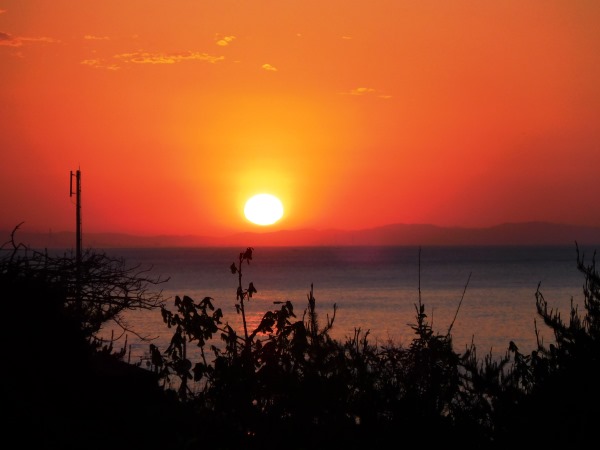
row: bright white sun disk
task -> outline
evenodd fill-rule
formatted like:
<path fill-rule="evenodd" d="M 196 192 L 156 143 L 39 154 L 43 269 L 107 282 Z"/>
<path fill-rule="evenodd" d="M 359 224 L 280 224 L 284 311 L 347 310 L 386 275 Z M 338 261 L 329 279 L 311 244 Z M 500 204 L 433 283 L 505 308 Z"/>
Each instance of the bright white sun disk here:
<path fill-rule="evenodd" d="M 278 221 L 283 215 L 283 206 L 280 200 L 276 197 L 270 194 L 259 194 L 250 198 L 245 204 L 244 213 L 248 220 L 258 225 L 270 225 Z"/>

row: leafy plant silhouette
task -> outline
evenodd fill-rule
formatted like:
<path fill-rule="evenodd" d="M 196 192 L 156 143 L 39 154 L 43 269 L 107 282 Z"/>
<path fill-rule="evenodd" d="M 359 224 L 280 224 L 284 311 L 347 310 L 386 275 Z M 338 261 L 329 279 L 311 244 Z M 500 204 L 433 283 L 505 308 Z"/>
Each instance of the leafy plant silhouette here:
<path fill-rule="evenodd" d="M 341 443 L 352 448 L 359 442 L 379 440 L 383 443 L 390 436 L 379 432 L 395 433 L 399 425 L 406 430 L 436 425 L 446 431 L 450 428 L 449 412 L 460 387 L 459 368 L 460 358 L 452 349 L 450 334 L 440 335 L 433 332 L 420 299 L 416 306 L 417 322 L 412 327 L 416 336 L 408 349 L 389 343 L 381 348 L 368 342 L 369 333 L 356 328 L 354 335 L 342 343 L 328 336 L 335 320 L 336 305 L 331 318 L 327 316 L 324 326 L 320 326 L 312 284 L 307 295 L 307 304 L 301 320 L 297 320 L 290 300 L 273 302 L 280 308 L 265 312 L 255 330 L 248 329 L 246 305 L 258 291 L 253 283 L 243 286 L 243 268 L 252 261 L 253 247 L 239 253 L 238 261 L 230 266 L 231 273 L 238 276 L 235 309 L 242 319 L 243 337 L 223 319 L 222 310 L 213 308 L 212 298 L 207 297 L 197 303 L 187 296 L 175 298 L 175 314 L 162 307 L 163 321 L 175 330 L 169 346 L 163 354 L 151 344 L 153 370 L 163 379 L 165 388 L 173 375 L 178 379 L 178 395 L 182 401 L 195 405 L 195 409 L 213 429 L 220 429 L 232 445 L 253 445 L 276 437 L 283 438 L 303 430 L 298 443 L 307 447 L 314 438 L 323 443 Z M 200 360 L 194 364 L 188 356 L 187 347 L 193 343 L 199 350 Z M 222 345 L 215 342 L 218 333 Z"/>
<path fill-rule="evenodd" d="M 230 267 L 232 274 L 238 275 L 235 307 L 242 320 L 243 336 L 223 320 L 222 312 L 213 308 L 210 297 L 197 304 L 187 297 L 177 300 L 182 316 L 195 318 L 184 321 L 163 311 L 167 324 L 179 325 L 165 358 L 154 360 L 163 377 L 177 364 L 182 370 L 174 370 L 181 380 L 179 395 L 194 411 L 208 429 L 217 430 L 218 442 L 226 448 L 261 447 L 274 440 L 294 439 L 288 448 L 307 448 L 317 442 L 323 447 L 336 445 L 353 448 L 386 444 L 391 439 L 400 439 L 408 445 L 419 445 L 426 435 L 429 445 L 457 444 L 467 448 L 504 448 L 518 434 L 535 427 L 558 426 L 557 417 L 576 428 L 582 441 L 590 436 L 582 429 L 599 415 L 569 395 L 584 368 L 588 372 L 581 385 L 597 400 L 599 390 L 593 381 L 598 374 L 598 317 L 600 313 L 599 282 L 595 265 L 585 266 L 578 253 L 578 268 L 585 276 L 586 317 L 580 318 L 574 306 L 567 326 L 556 312 L 548 311 L 538 285 L 537 300 L 538 313 L 554 332 L 557 343 L 546 349 L 539 341 L 538 349 L 530 355 L 520 353 L 515 342 L 510 342 L 505 356 L 499 359 L 490 354 L 479 360 L 474 342 L 462 355 L 453 351 L 451 331 L 454 320 L 445 334 L 436 333 L 428 321 L 420 290 L 415 309 L 414 338 L 407 348 L 391 342 L 374 346 L 368 341 L 369 332 L 358 329 L 343 343 L 329 337 L 337 309 L 321 328 L 312 284 L 302 319 L 297 321 L 291 301 L 274 302 L 280 308 L 266 312 L 256 329 L 248 329 L 245 306 L 258 293 L 253 283 L 242 286 L 243 267 L 252 261 L 253 249 L 248 247 Z M 185 338 L 200 348 L 201 361 L 195 365 L 185 359 Z M 552 439 L 522 437 L 521 442 L 553 444 Z M 209 343 L 218 333 L 223 345 Z M 557 439 L 565 446 L 569 441 L 565 435 Z M 194 380 L 196 390 L 190 389 L 186 380 Z M 196 434 L 195 439 L 206 443 L 206 438 Z M 207 347 L 214 358 L 209 361 Z M 583 395 L 581 387 L 575 390 Z"/>

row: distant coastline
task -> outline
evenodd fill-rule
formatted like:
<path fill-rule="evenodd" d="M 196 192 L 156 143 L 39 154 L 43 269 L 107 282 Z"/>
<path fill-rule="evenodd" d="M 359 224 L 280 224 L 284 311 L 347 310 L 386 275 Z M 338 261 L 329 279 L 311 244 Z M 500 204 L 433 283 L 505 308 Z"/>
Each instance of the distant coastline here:
<path fill-rule="evenodd" d="M 485 228 L 442 227 L 424 224 L 395 224 L 373 228 L 352 231 L 331 229 L 325 230 L 287 230 L 257 233 L 249 232 L 220 237 L 186 235 L 180 236 L 165 235 L 143 236 L 112 233 L 83 233 L 83 248 L 214 247 L 279 246 L 348 246 L 449 245 L 549 245 L 600 244 L 600 227 L 590 227 L 542 222 L 524 222 L 522 223 L 507 223 Z M 75 244 L 75 232 L 66 231 L 62 232 L 34 233 L 18 229 L 15 235 L 16 241 L 32 248 L 73 248 Z M 8 241 L 13 230 L 4 230 L 2 234 L 2 243 Z"/>

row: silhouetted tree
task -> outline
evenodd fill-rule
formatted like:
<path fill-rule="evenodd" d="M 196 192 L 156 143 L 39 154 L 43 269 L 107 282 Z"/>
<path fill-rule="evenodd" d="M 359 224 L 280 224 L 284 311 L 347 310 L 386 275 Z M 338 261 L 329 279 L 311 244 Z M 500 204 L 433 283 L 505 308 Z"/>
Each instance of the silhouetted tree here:
<path fill-rule="evenodd" d="M 145 431 L 150 422 L 162 421 L 167 425 L 176 417 L 179 405 L 169 400 L 168 395 L 159 387 L 157 377 L 152 373 L 122 361 L 126 349 L 114 350 L 112 342 L 101 342 L 93 336 L 105 320 L 116 320 L 126 328 L 118 315 L 124 310 L 137 307 L 152 308 L 159 299 L 158 295 L 145 296 L 146 283 L 151 281 L 108 257 L 87 252 L 81 268 L 75 268 L 72 258 L 65 256 L 56 257 L 30 249 L 21 244 L 16 244 L 13 231 L 10 241 L 0 248 L 0 292 L 4 325 L 0 329 L 3 362 L 1 396 L 4 439 L 17 445 L 64 449 L 99 449 L 121 445 L 125 448 L 175 448 L 164 435 L 152 436 Z"/>

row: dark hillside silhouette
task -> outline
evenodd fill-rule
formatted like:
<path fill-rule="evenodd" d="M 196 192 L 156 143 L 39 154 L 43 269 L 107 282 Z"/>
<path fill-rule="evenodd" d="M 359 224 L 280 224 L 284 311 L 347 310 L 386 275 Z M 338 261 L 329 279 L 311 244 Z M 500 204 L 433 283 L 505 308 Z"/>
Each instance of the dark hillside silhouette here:
<path fill-rule="evenodd" d="M 246 242 L 253 242 L 260 247 L 297 245 L 306 246 L 397 245 L 413 245 L 417 246 L 434 245 L 571 245 L 576 241 L 582 244 L 600 245 L 600 227 L 589 227 L 539 222 L 529 223 L 511 223 L 485 228 L 442 227 L 424 224 L 396 224 L 363 230 L 349 231 L 331 229 L 327 230 L 290 230 L 241 233 L 223 237 L 197 236 L 190 235 L 178 236 L 161 235 L 153 236 L 141 236 L 113 233 L 86 233 L 86 242 L 93 248 L 144 247 L 243 247 Z M 75 240 L 75 233 L 69 232 L 31 233 L 24 230 L 20 232 L 20 240 L 32 248 L 70 248 Z"/>

